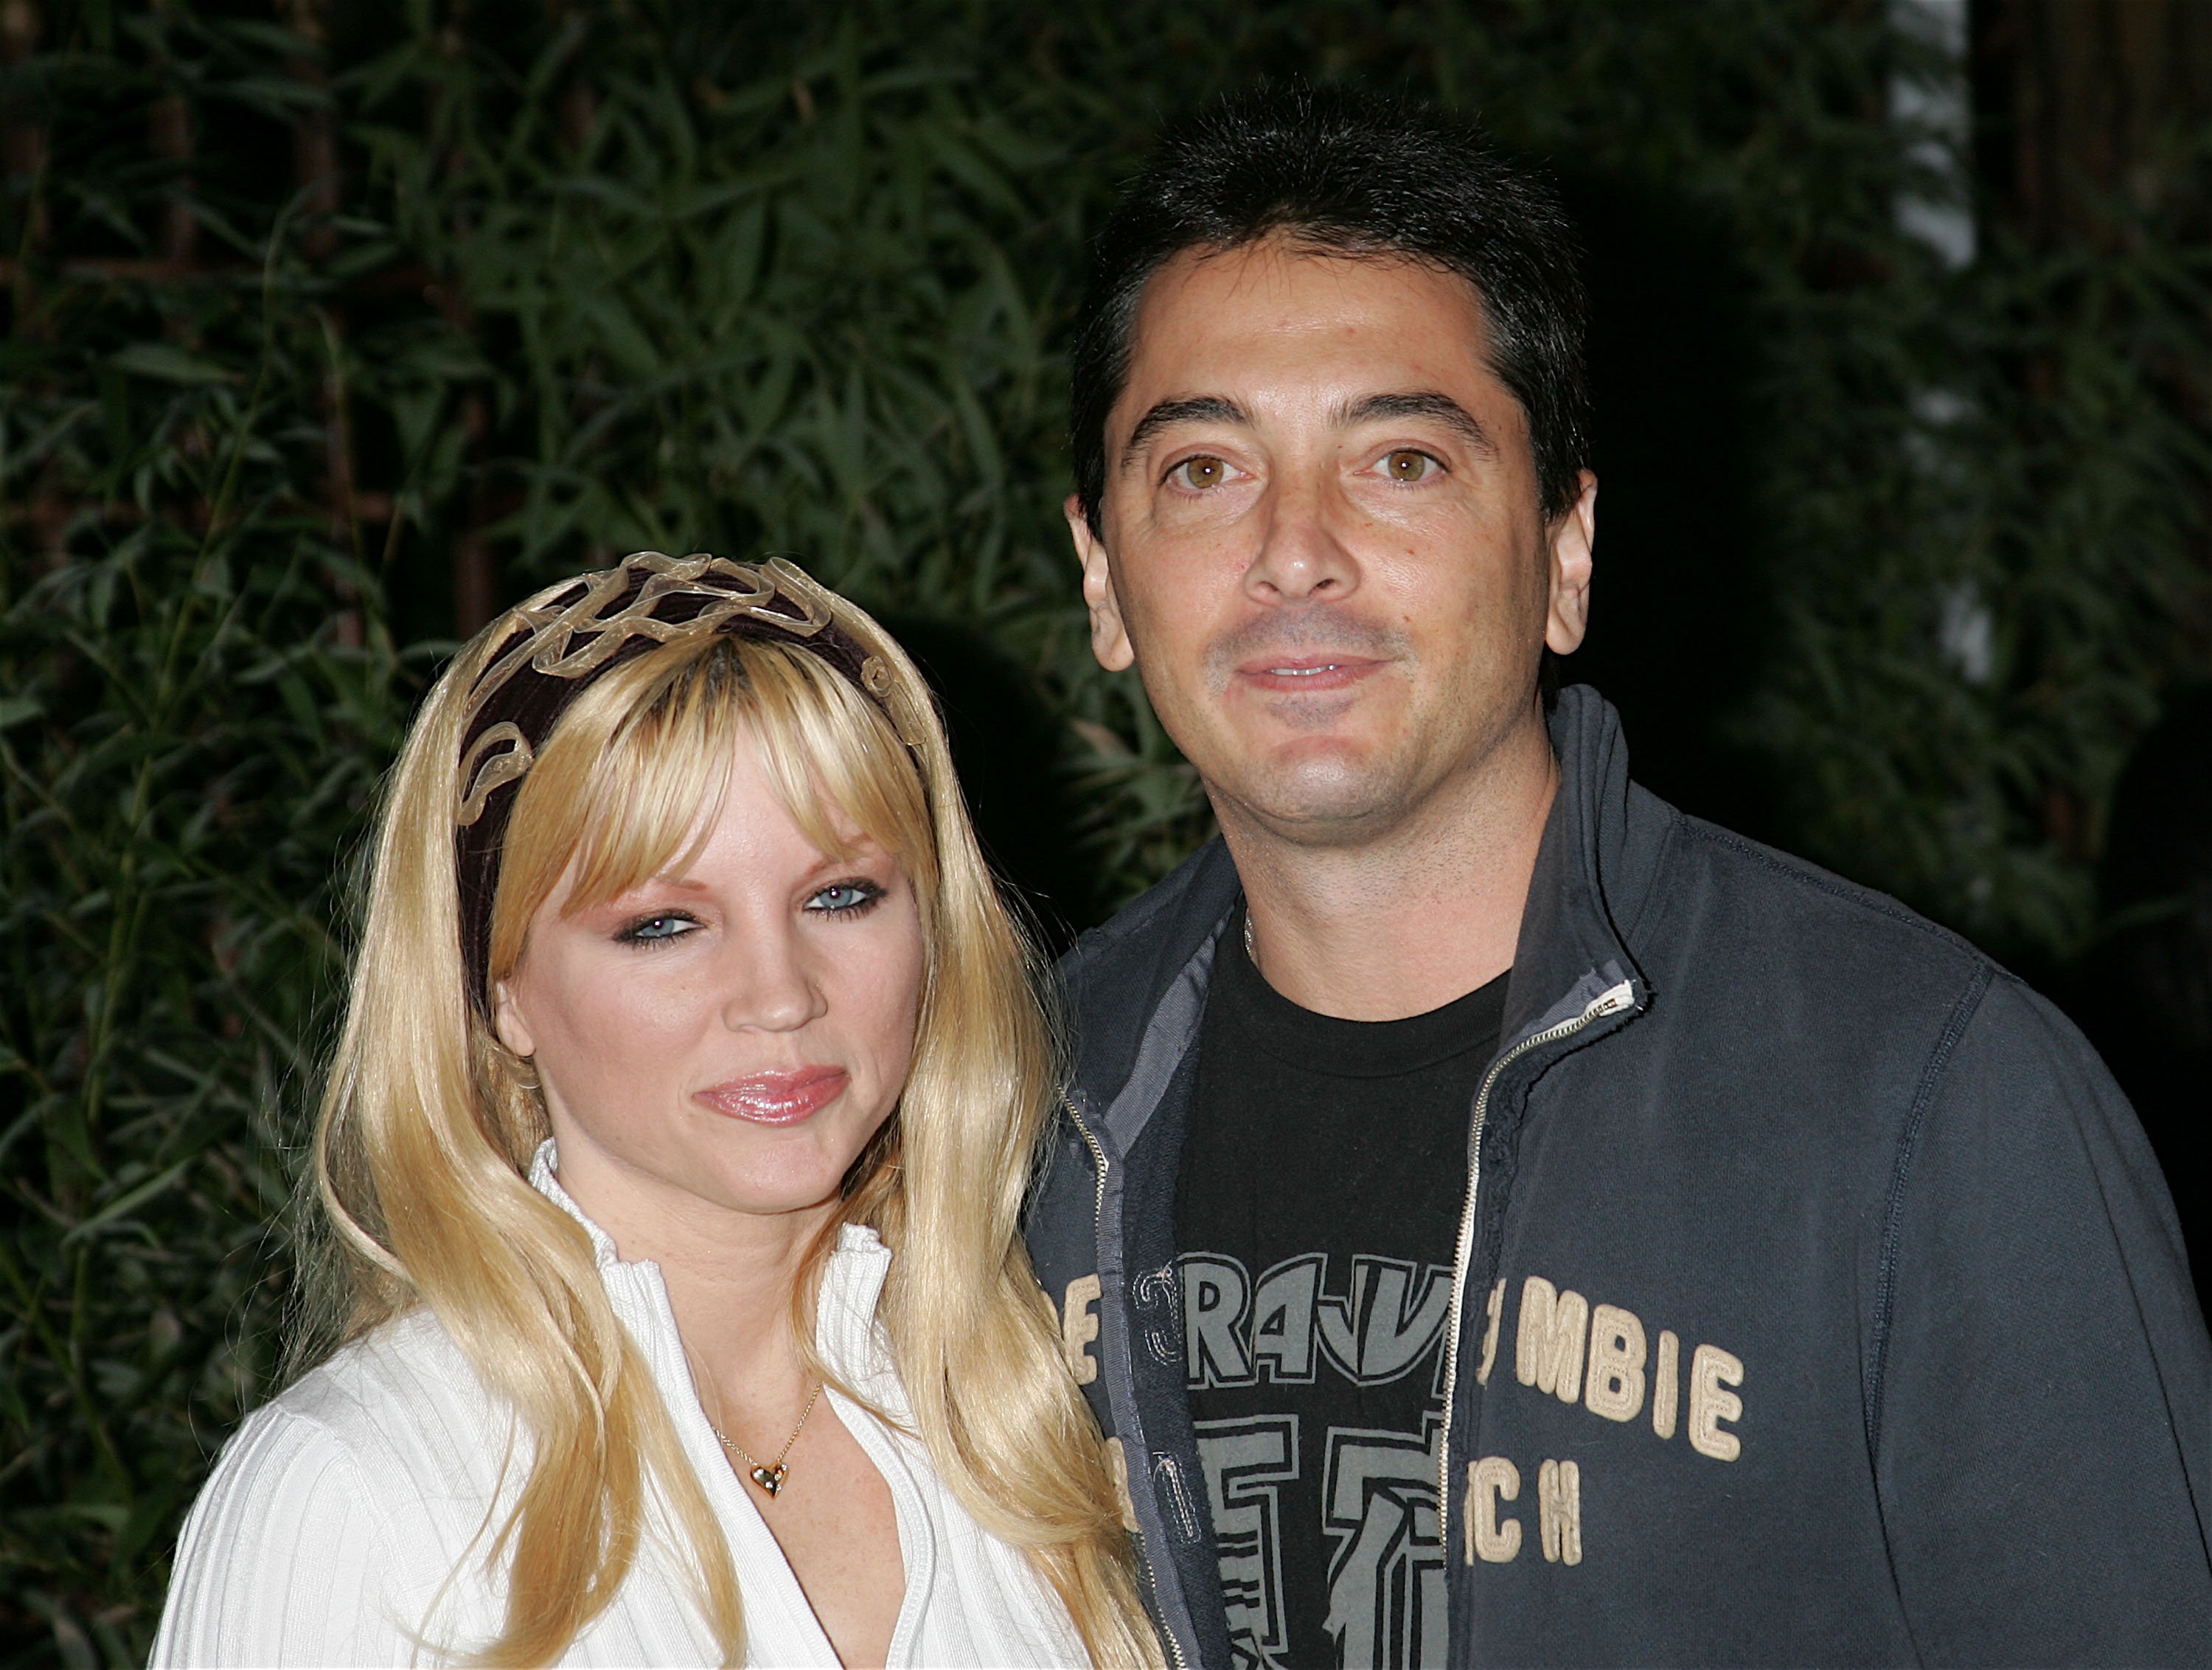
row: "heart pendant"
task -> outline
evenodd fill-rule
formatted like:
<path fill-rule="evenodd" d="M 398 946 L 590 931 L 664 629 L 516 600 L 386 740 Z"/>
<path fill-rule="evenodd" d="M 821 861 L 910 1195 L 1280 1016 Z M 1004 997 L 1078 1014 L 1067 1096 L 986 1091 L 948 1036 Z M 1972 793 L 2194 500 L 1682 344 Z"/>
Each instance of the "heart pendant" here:
<path fill-rule="evenodd" d="M 750 1477 L 771 1499 L 778 1495 L 787 1479 L 787 1469 L 781 1463 L 773 1467 L 756 1466 L 750 1470 Z"/>

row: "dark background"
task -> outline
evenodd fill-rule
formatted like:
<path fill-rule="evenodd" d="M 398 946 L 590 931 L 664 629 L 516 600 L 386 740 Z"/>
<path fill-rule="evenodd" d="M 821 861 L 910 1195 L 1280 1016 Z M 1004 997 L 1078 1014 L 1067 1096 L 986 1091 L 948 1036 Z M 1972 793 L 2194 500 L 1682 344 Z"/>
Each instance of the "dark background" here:
<path fill-rule="evenodd" d="M 3 0 L 0 15 L 0 1660 L 42 1664 L 137 1661 L 150 1637 L 177 1521 L 225 1432 L 269 1390 L 288 1290 L 286 1209 L 347 952 L 345 870 L 410 707 L 458 637 L 538 583 L 636 549 L 790 553 L 892 621 L 939 683 L 988 843 L 1054 940 L 1110 911 L 1206 834 L 1203 804 L 1133 686 L 1091 665 L 1057 507 L 1066 484 L 1061 349 L 1086 232 L 1165 112 L 1264 73 L 1401 86 L 1480 112 L 1504 142 L 1556 172 L 1587 234 L 1603 513 L 1592 641 L 1566 668 L 1621 706 L 1641 777 L 1676 801 L 1894 893 L 1988 946 L 2069 1005 L 2139 1102 L 2187 1212 L 2203 1189 L 2193 1147 L 2212 1039 L 2212 9 L 2196 0 L 1976 0 L 1953 44 L 1876 0 L 1533 0 L 719 4 L 702 0 Z M 1907 227 L 1919 203 L 1947 207 L 1973 246 L 1948 257 Z"/>

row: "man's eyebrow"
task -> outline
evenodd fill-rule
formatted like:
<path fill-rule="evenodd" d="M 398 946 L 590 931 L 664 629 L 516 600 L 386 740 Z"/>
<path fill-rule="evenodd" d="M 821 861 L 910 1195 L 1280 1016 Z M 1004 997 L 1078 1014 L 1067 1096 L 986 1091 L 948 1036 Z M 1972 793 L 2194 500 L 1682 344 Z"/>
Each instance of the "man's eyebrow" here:
<path fill-rule="evenodd" d="M 1426 419 L 1440 422 L 1457 434 L 1470 446 L 1494 458 L 1497 446 L 1480 422 L 1456 401 L 1439 391 L 1418 391 L 1371 395 L 1340 406 L 1333 416 L 1339 427 L 1397 419 Z"/>
<path fill-rule="evenodd" d="M 1221 396 L 1200 396 L 1163 400 L 1154 404 L 1137 422 L 1121 452 L 1120 464 L 1126 468 L 1151 438 L 1162 428 L 1181 422 L 1215 422 L 1249 424 L 1249 419 L 1243 409 L 1232 400 Z"/>

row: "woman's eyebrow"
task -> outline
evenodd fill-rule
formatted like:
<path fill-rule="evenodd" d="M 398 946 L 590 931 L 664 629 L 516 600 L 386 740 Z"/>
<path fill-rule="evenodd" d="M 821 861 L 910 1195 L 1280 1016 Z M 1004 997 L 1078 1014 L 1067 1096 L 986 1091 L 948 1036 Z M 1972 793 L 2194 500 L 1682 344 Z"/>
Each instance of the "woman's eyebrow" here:
<path fill-rule="evenodd" d="M 1340 406 L 1332 416 L 1337 427 L 1346 428 L 1369 422 L 1409 419 L 1425 419 L 1439 422 L 1456 433 L 1471 446 L 1494 458 L 1498 448 L 1479 421 L 1454 398 L 1437 390 L 1372 394 Z"/>
<path fill-rule="evenodd" d="M 569 902 L 577 914 L 601 909 L 614 910 L 633 908 L 646 896 L 672 891 L 696 894 L 708 891 L 707 884 L 696 879 L 689 871 L 679 872 L 664 871 L 647 876 L 632 886 L 584 904 L 577 902 L 572 894 Z M 563 914 L 572 914 L 564 908 Z"/>
<path fill-rule="evenodd" d="M 1208 395 L 1169 398 L 1156 403 L 1138 422 L 1121 451 L 1120 462 L 1123 468 L 1133 463 L 1144 445 L 1161 429 L 1180 422 L 1218 422 L 1249 425 L 1249 416 L 1239 404 L 1226 397 Z"/>

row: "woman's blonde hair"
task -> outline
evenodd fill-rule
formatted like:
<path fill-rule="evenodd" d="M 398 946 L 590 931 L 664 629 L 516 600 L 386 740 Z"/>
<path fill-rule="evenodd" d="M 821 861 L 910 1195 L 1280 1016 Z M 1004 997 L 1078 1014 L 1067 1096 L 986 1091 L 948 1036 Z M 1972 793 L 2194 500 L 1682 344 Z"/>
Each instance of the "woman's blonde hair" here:
<path fill-rule="evenodd" d="M 831 1381 L 812 1341 L 812 1294 L 843 1224 L 868 1224 L 895 1253 L 879 1309 L 921 1437 L 951 1492 L 985 1529 L 1026 1554 L 1101 1665 L 1159 1662 L 1095 1424 L 1060 1353 L 1052 1307 L 1036 1284 L 1018 1219 L 1055 1082 L 1048 1031 L 1033 994 L 1034 956 L 1002 903 L 975 844 L 927 689 L 896 643 L 852 604 L 810 586 L 844 633 L 890 674 L 874 699 L 810 648 L 760 635 L 695 631 L 601 670 L 573 699 L 516 791 L 491 909 L 489 978 L 501 978 L 520 960 L 528 923 L 565 874 L 574 909 L 617 896 L 680 861 L 738 747 L 750 742 L 796 821 L 827 852 L 854 827 L 897 856 L 921 907 L 927 967 L 911 1071 L 896 1112 L 858 1162 L 793 1297 L 793 1321 L 809 1365 Z M 497 1041 L 468 987 L 455 851 L 457 765 L 472 691 L 513 618 L 483 633 L 447 668 L 415 723 L 386 790 L 349 1005 L 318 1126 L 313 1169 L 327 1231 L 309 1262 L 310 1337 L 349 1340 L 416 1305 L 428 1306 L 529 1438 L 529 1469 L 512 1512 L 487 1532 L 486 1565 L 506 1568 L 505 1628 L 478 1655 L 487 1664 L 547 1664 L 615 1599 L 661 1501 L 707 1620 L 728 1663 L 743 1658 L 744 1618 L 728 1546 L 641 1355 L 611 1309 L 583 1230 L 526 1181 L 548 1120 L 533 1076 Z"/>

